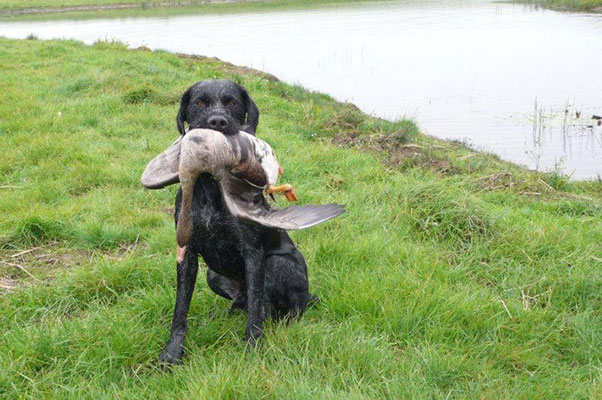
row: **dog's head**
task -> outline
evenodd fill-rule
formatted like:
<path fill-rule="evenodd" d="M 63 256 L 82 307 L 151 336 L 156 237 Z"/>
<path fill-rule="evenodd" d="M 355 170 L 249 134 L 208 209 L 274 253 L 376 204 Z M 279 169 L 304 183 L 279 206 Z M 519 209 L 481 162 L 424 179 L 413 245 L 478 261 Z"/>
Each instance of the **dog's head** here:
<path fill-rule="evenodd" d="M 212 80 L 200 81 L 188 89 L 182 96 L 180 102 L 180 107 L 177 117 L 177 125 L 181 135 L 185 134 L 184 122 L 187 122 L 190 129 L 202 128 L 216 130 L 226 134 L 236 134 L 240 129 L 254 135 L 258 124 L 259 116 L 259 110 L 246 90 L 236 83 L 226 80 Z"/>

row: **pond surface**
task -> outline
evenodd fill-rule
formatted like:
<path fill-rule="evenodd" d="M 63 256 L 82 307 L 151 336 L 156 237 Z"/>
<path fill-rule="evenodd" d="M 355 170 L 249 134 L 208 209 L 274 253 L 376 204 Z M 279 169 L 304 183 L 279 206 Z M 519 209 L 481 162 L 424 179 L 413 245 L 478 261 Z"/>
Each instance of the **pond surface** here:
<path fill-rule="evenodd" d="M 244 65 L 270 72 L 285 81 L 330 94 L 338 99 L 353 102 L 366 112 L 385 118 L 409 117 L 415 119 L 426 133 L 440 138 L 461 140 L 478 149 L 498 154 L 503 158 L 540 170 L 558 169 L 576 179 L 592 179 L 602 175 L 602 129 L 591 116 L 602 116 L 602 15 L 561 13 L 516 5 L 474 0 L 372 2 L 227 14 L 147 15 L 97 19 L 36 21 L 0 20 L 0 36 L 20 38 L 33 34 L 40 38 L 75 38 L 90 44 L 99 39 L 119 39 L 134 47 L 143 45 L 156 49 L 215 56 L 239 65 Z"/>

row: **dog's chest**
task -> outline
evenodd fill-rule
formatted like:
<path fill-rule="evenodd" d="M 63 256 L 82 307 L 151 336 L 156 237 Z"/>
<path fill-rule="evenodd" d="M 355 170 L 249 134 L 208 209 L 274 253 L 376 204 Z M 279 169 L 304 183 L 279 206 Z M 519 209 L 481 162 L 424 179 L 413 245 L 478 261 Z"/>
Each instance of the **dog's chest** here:
<path fill-rule="evenodd" d="M 190 243 L 191 249 L 201 255 L 208 267 L 214 271 L 229 277 L 236 278 L 244 276 L 244 258 L 242 252 L 243 246 L 240 222 L 229 213 L 222 201 L 221 194 L 214 185 L 214 181 L 198 182 L 193 198 L 192 210 L 193 234 Z"/>

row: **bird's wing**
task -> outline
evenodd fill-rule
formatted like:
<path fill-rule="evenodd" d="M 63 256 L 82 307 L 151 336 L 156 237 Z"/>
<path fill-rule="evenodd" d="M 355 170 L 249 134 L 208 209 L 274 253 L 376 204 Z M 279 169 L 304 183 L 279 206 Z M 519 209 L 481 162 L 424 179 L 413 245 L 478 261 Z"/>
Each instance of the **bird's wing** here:
<path fill-rule="evenodd" d="M 221 187 L 225 203 L 230 211 L 235 217 L 251 222 L 257 223 L 266 227 L 289 230 L 295 230 L 307 228 L 322 223 L 342 214 L 345 210 L 343 206 L 336 204 L 291 206 L 281 210 L 268 208 L 263 195 L 263 189 L 251 184 L 246 180 L 234 174 L 222 177 L 219 182 Z"/>
<path fill-rule="evenodd" d="M 143 173 L 141 179 L 141 185 L 149 189 L 159 189 L 169 185 L 179 183 L 178 168 L 179 170 L 181 135 L 170 147 L 150 161 Z"/>

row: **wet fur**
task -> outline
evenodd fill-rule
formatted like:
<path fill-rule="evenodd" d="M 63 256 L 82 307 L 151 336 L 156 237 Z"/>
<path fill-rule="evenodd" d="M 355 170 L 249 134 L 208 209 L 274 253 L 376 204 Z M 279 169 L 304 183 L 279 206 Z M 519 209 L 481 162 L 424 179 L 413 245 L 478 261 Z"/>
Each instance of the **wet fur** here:
<path fill-rule="evenodd" d="M 160 357 L 163 362 L 176 363 L 181 359 L 187 327 L 187 314 L 198 271 L 198 254 L 202 257 L 208 267 L 207 276 L 208 285 L 215 293 L 232 301 L 231 310 L 243 309 L 248 311 L 246 338 L 251 346 L 255 345 L 262 333 L 262 325 L 267 314 L 275 318 L 301 315 L 305 310 L 310 298 L 306 262 L 286 232 L 241 222 L 230 214 L 224 205 L 218 185 L 209 174 L 201 174 L 194 185 L 191 207 L 192 231 L 184 261 L 177 265 L 177 294 L 169 341 Z M 178 130 L 185 135 L 185 122 L 192 128 L 215 128 L 208 125 L 208 119 L 215 115 L 227 119 L 227 126 L 221 131 L 226 135 L 236 133 L 240 129 L 255 135 L 260 113 L 246 90 L 233 82 L 220 80 L 207 80 L 192 86 L 182 96 L 177 119 Z M 175 218 L 176 224 L 181 210 L 182 194 L 181 189 L 177 192 Z"/>

